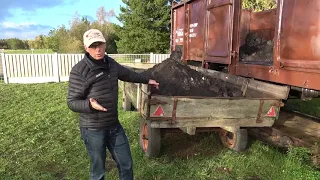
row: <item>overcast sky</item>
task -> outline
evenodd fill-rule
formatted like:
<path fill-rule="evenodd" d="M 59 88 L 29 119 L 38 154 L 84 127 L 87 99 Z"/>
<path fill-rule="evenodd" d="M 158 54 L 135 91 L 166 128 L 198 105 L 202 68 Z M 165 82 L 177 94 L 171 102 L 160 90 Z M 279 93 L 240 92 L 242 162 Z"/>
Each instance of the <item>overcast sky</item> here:
<path fill-rule="evenodd" d="M 42 34 L 47 35 L 50 30 L 63 24 L 69 27 L 69 23 L 76 11 L 81 16 L 87 16 L 89 21 L 96 20 L 96 11 L 99 7 L 104 6 L 107 12 L 113 8 L 117 16 L 120 11 L 120 5 L 124 5 L 121 0 L 73 0 L 1 0 L 0 19 L 0 39 L 12 38 L 27 39 L 34 39 L 36 35 Z M 112 22 L 118 23 L 117 19 L 113 17 Z"/>

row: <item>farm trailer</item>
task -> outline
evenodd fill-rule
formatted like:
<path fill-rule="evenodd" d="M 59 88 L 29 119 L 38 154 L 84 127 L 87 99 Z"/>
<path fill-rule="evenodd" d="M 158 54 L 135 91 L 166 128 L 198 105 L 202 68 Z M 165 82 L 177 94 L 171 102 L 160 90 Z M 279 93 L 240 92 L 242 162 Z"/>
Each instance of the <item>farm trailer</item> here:
<path fill-rule="evenodd" d="M 218 131 L 222 142 L 225 146 L 238 152 L 244 151 L 247 147 L 247 128 L 254 127 L 271 127 L 278 118 L 280 108 L 283 104 L 280 100 L 285 98 L 289 93 L 289 89 L 285 86 L 272 85 L 267 83 L 228 74 L 216 71 L 190 66 L 194 69 L 204 74 L 212 76 L 231 84 L 235 87 L 241 89 L 243 97 L 232 97 L 228 98 L 222 97 L 201 97 L 179 96 L 169 96 L 153 94 L 150 87 L 144 84 L 124 82 L 120 81 L 120 86 L 123 90 L 123 110 L 137 109 L 141 116 L 140 131 L 140 145 L 144 153 L 149 157 L 158 156 L 161 146 L 161 134 L 167 132 L 181 130 L 186 133 L 193 135 L 198 132 Z M 140 71 L 143 69 L 134 69 Z"/>

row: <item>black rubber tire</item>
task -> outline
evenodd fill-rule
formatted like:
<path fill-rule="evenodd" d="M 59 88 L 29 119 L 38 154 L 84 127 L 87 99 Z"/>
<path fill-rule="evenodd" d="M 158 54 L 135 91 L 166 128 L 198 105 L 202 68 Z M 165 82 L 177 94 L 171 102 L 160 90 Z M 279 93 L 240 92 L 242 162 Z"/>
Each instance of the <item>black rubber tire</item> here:
<path fill-rule="evenodd" d="M 147 157 L 155 157 L 159 155 L 161 147 L 161 132 L 159 128 L 151 128 L 149 123 L 143 118 L 141 118 L 140 123 L 140 124 L 139 143 L 142 150 Z"/>
<path fill-rule="evenodd" d="M 222 144 L 226 147 L 237 152 L 242 152 L 246 150 L 248 142 L 248 134 L 247 129 L 240 129 L 237 133 L 233 133 L 225 130 L 223 130 L 219 133 Z"/>

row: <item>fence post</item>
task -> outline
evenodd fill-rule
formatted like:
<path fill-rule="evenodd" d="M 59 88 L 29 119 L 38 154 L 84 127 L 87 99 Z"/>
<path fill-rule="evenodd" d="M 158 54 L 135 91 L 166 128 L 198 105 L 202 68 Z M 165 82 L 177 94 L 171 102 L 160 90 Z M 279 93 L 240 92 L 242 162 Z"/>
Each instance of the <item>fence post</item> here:
<path fill-rule="evenodd" d="M 8 80 L 7 73 L 6 68 L 7 70 L 6 66 L 5 55 L 5 53 L 1 53 L 2 66 L 3 70 L 4 81 L 7 85 L 8 84 Z"/>
<path fill-rule="evenodd" d="M 53 73 L 55 80 L 55 82 L 60 82 L 59 70 L 58 55 L 59 54 L 55 53 L 54 52 L 52 60 L 53 62 Z"/>
<path fill-rule="evenodd" d="M 152 52 L 150 54 L 150 62 L 148 63 L 154 63 L 154 56 Z"/>

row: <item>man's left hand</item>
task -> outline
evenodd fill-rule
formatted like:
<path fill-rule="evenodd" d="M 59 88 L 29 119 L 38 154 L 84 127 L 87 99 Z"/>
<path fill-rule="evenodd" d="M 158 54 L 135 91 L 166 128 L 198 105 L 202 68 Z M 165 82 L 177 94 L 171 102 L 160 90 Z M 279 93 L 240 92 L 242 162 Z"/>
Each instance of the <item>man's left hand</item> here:
<path fill-rule="evenodd" d="M 154 86 L 158 89 L 159 89 L 159 83 L 154 80 L 150 79 L 148 83 L 149 85 L 153 85 Z"/>

